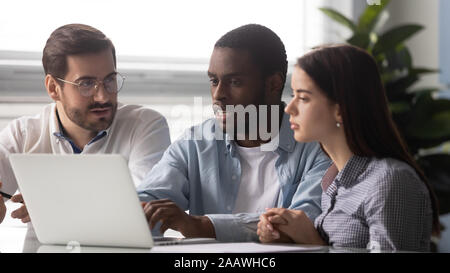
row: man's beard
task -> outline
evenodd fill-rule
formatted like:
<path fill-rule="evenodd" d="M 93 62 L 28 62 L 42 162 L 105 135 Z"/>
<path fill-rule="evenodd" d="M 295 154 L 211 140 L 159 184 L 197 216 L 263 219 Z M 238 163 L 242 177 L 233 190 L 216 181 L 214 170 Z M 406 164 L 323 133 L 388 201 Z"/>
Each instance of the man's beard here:
<path fill-rule="evenodd" d="M 247 139 L 250 134 L 251 134 L 250 129 L 251 125 L 255 126 L 257 131 L 256 134 L 257 134 L 259 126 L 259 106 L 267 104 L 264 91 L 262 93 L 263 95 L 258 98 L 255 104 L 241 105 L 245 108 L 250 105 L 254 105 L 256 108 L 256 116 L 252 116 L 255 118 L 250 120 L 250 114 L 246 113 L 244 118 L 238 118 L 238 116 L 242 117 L 242 115 L 238 115 L 237 112 L 232 112 L 226 111 L 228 109 L 223 109 L 213 106 L 213 110 L 215 115 L 219 112 L 224 111 L 227 117 L 225 121 L 218 120 L 216 115 L 216 120 L 217 124 L 224 134 L 228 134 L 232 133 L 231 137 L 235 140 L 240 139 Z M 234 105 L 233 108 L 234 108 L 238 105 Z"/>
<path fill-rule="evenodd" d="M 62 105 L 67 116 L 72 122 L 76 124 L 80 127 L 89 131 L 96 132 L 102 131 L 107 129 L 112 123 L 114 119 L 117 108 L 117 103 L 107 103 L 103 104 L 95 103 L 89 106 L 88 106 L 86 110 L 75 108 L 70 108 L 66 105 Z M 110 118 L 99 118 L 96 122 L 92 122 L 87 120 L 87 116 L 90 110 L 94 108 L 104 108 L 106 107 L 111 107 L 112 112 Z"/>

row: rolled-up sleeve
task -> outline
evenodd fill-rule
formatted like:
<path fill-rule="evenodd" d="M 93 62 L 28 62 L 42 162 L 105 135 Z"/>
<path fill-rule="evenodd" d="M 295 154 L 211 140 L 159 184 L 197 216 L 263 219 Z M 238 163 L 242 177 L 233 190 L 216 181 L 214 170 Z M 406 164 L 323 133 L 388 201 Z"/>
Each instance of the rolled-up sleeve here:
<path fill-rule="evenodd" d="M 173 201 L 183 210 L 188 210 L 189 202 L 189 182 L 187 176 L 187 163 L 183 154 L 180 142 L 175 142 L 167 149 L 162 158 L 152 169 L 146 176 L 142 184 L 136 190 L 141 201 L 149 202 L 150 201 L 160 199 L 167 198 Z"/>
<path fill-rule="evenodd" d="M 211 221 L 214 226 L 217 240 L 225 242 L 252 241 L 257 241 L 259 240 L 256 232 L 260 214 L 258 213 L 241 213 L 239 214 L 214 214 L 206 215 Z"/>
<path fill-rule="evenodd" d="M 321 197 L 322 195 L 321 180 L 327 169 L 330 167 L 331 163 L 330 159 L 321 151 L 319 146 L 317 146 L 312 163 L 309 163 L 310 167 L 305 172 L 297 188 L 288 209 L 302 210 L 312 222 L 321 214 Z"/>

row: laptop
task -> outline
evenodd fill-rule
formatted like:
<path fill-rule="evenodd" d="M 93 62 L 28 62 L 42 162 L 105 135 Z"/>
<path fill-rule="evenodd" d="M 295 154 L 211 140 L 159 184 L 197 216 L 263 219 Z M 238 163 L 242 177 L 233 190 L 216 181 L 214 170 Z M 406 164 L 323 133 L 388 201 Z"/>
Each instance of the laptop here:
<path fill-rule="evenodd" d="M 9 158 L 21 193 L 25 201 L 38 241 L 43 244 L 55 244 L 66 245 L 75 242 L 80 245 L 93 246 L 140 248 L 150 248 L 156 245 L 165 245 L 183 243 L 196 243 L 217 242 L 212 238 L 194 239 L 166 238 L 153 238 L 128 168 L 126 160 L 120 155 L 114 154 L 75 155 L 31 154 L 12 154 Z"/>

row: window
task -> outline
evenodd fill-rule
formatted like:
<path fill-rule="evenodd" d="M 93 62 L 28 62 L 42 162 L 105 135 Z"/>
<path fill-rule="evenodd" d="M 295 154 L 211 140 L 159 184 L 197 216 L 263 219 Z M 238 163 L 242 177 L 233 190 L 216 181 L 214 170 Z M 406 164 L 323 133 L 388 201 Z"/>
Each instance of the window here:
<path fill-rule="evenodd" d="M 127 78 L 119 99 L 125 103 L 143 103 L 159 111 L 166 116 L 172 129 L 178 119 L 172 116 L 173 104 L 194 105 L 194 96 L 204 97 L 203 104 L 209 104 L 209 83 L 206 74 L 209 56 L 217 39 L 228 31 L 241 25 L 252 23 L 265 25 L 277 33 L 285 44 L 290 65 L 312 46 L 325 42 L 339 41 L 345 36 L 336 24 L 330 25 L 326 18 L 317 8 L 323 6 L 333 6 L 348 16 L 352 14 L 353 0 L 285 0 L 276 2 L 272 0 L 194 0 L 190 1 L 180 0 L 150 1 L 85 0 L 75 1 L 43 0 L 38 1 L 11 0 L 2 2 L 3 13 L 0 19 L 0 90 L 0 129 L 13 118 L 26 114 L 34 114 L 40 105 L 51 102 L 44 89 L 41 56 L 44 45 L 51 32 L 59 26 L 70 23 L 83 23 L 96 27 L 107 35 L 114 43 L 118 57 L 118 68 Z M 189 122 L 181 121 L 183 130 Z M 200 117 L 191 120 L 200 121 Z M 179 132 L 171 134 L 176 136 Z"/>
<path fill-rule="evenodd" d="M 322 22 L 324 18 L 316 9 L 320 6 L 328 5 L 328 1 L 286 0 L 279 2 L 268 0 L 229 0 L 225 1 L 207 0 L 198 0 L 188 1 L 180 0 L 152 1 L 82 0 L 75 2 L 52 0 L 30 1 L 16 0 L 2 2 L 2 10 L 5 11 L 0 18 L 0 36 L 2 40 L 0 50 L 28 51 L 41 52 L 47 38 L 54 29 L 64 24 L 77 22 L 91 25 L 99 29 L 112 39 L 120 55 L 196 58 L 208 58 L 213 44 L 224 33 L 238 26 L 249 23 L 260 23 L 274 30 L 282 39 L 286 46 L 290 61 L 303 52 L 309 40 L 319 42 L 322 35 Z M 339 7 L 347 6 L 352 2 L 340 0 Z"/>

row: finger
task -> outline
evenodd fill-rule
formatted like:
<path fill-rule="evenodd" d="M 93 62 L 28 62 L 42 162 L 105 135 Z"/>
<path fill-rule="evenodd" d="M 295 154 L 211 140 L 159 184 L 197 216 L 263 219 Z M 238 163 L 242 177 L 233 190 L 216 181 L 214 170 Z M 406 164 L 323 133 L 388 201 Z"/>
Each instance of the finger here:
<path fill-rule="evenodd" d="M 259 221 L 261 222 L 258 222 L 257 227 L 257 235 L 259 236 L 264 234 L 267 233 L 267 222 L 263 221 Z"/>
<path fill-rule="evenodd" d="M 267 209 L 265 214 L 268 215 L 274 215 L 281 214 L 287 209 L 283 208 L 269 208 L 271 209 Z"/>
<path fill-rule="evenodd" d="M 280 234 L 279 231 L 275 230 L 273 230 L 272 234 L 271 232 L 271 237 L 275 240 L 280 238 Z"/>
<path fill-rule="evenodd" d="M 268 243 L 272 242 L 280 237 L 279 233 L 278 232 L 272 233 L 267 233 L 261 232 L 259 236 L 259 240 L 263 243 Z"/>
<path fill-rule="evenodd" d="M 268 221 L 272 224 L 280 225 L 284 225 L 288 224 L 288 221 L 279 215 L 273 215 L 275 216 L 270 216 L 268 217 Z"/>
<path fill-rule="evenodd" d="M 15 203 L 22 203 L 24 202 L 22 194 L 19 194 L 15 195 L 11 197 L 11 201 Z"/>
<path fill-rule="evenodd" d="M 163 223 L 168 221 L 170 210 L 164 207 L 161 208 L 158 208 L 153 214 L 149 222 L 151 228 L 152 230 L 159 221 L 160 221 Z"/>
<path fill-rule="evenodd" d="M 152 216 L 156 211 L 159 208 L 165 205 L 163 204 L 153 204 L 150 202 L 148 202 L 144 207 L 144 212 L 146 216 L 148 222 L 149 222 Z"/>
<path fill-rule="evenodd" d="M 262 243 L 267 243 L 272 241 L 270 234 L 266 234 L 260 231 L 260 233 L 258 235 L 259 241 Z"/>
<path fill-rule="evenodd" d="M 257 227 L 258 230 L 262 229 L 266 229 L 267 228 L 266 226 L 269 222 L 263 218 L 260 217 L 261 220 L 258 222 Z"/>
<path fill-rule="evenodd" d="M 30 215 L 27 216 L 21 220 L 24 224 L 25 223 L 31 222 L 31 220 L 29 216 Z"/>
<path fill-rule="evenodd" d="M 262 230 L 263 229 L 270 229 L 268 230 L 273 231 L 273 227 L 267 216 L 265 214 L 261 214 L 263 215 L 260 215 L 260 221 Z"/>
<path fill-rule="evenodd" d="M 169 225 L 168 221 L 166 221 L 162 223 L 160 229 L 160 234 L 164 234 L 170 227 L 170 223 Z"/>
<path fill-rule="evenodd" d="M 14 218 L 22 219 L 28 216 L 28 212 L 26 208 L 26 206 L 24 206 L 20 207 L 21 208 L 15 210 L 11 213 L 11 217 Z"/>
<path fill-rule="evenodd" d="M 163 199 L 159 200 L 153 200 L 149 202 L 141 202 L 141 206 L 142 204 L 144 207 L 144 209 L 148 209 L 151 207 L 158 208 L 162 206 L 176 206 L 176 204 L 172 201 L 168 199 Z"/>
<path fill-rule="evenodd" d="M 275 208 L 271 209 L 265 214 L 269 213 L 270 215 L 268 216 L 273 216 L 277 215 L 282 218 L 288 222 L 289 222 L 293 221 L 295 217 L 301 216 L 304 212 L 300 210 L 296 210 L 281 208 Z"/>
<path fill-rule="evenodd" d="M 261 221 L 258 226 L 257 235 L 266 239 L 266 241 L 268 240 L 272 240 L 277 238 L 277 235 L 279 238 L 279 234 L 272 225 L 269 224 L 269 222 L 265 222 Z"/>
<path fill-rule="evenodd" d="M 260 230 L 263 237 L 265 237 L 270 240 L 278 239 L 280 237 L 280 233 L 276 229 L 274 226 L 268 223 L 264 225 L 263 225 Z"/>
<path fill-rule="evenodd" d="M 266 212 L 263 214 L 267 217 L 276 215 L 280 215 L 286 211 L 286 209 L 284 208 L 273 208 L 269 209 L 266 209 Z"/>
<path fill-rule="evenodd" d="M 265 237 L 261 236 L 259 236 L 259 241 L 262 243 L 270 243 L 271 241 L 271 240 Z"/>

